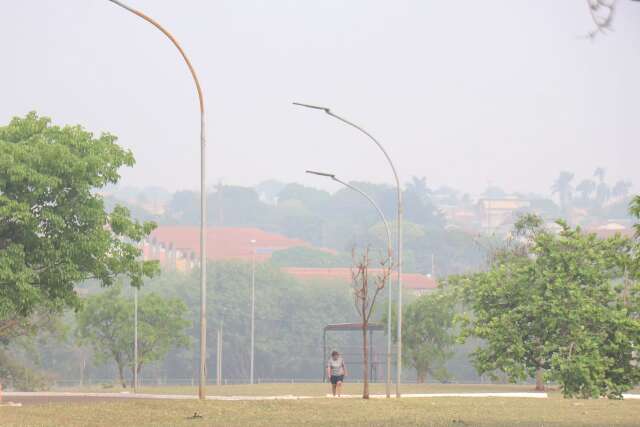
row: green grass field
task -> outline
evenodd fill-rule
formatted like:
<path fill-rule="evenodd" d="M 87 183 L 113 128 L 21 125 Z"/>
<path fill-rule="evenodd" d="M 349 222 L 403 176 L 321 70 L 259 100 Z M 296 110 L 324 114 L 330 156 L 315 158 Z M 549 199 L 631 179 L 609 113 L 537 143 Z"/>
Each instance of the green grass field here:
<path fill-rule="evenodd" d="M 350 426 L 517 426 L 640 426 L 640 400 L 611 401 L 606 399 L 592 400 L 563 399 L 557 392 L 552 392 L 549 399 L 513 398 L 410 398 L 398 400 L 375 399 L 371 400 L 322 398 L 296 401 L 183 401 L 117 400 L 105 402 L 57 403 L 24 406 L 19 408 L 0 407 L 0 423 L 1 427 L 16 426 L 118 426 Z M 244 385 L 236 386 L 210 387 L 208 391 L 209 395 L 281 395 L 288 394 L 324 396 L 328 390 L 327 384 L 261 384 L 253 386 Z M 532 391 L 532 386 L 504 385 L 407 385 L 402 388 L 407 393 L 435 393 L 499 391 Z M 153 388 L 141 390 L 150 393 L 192 393 L 194 388 L 181 387 Z M 347 384 L 345 393 L 354 394 L 361 392 L 359 384 Z M 372 391 L 378 393 L 384 392 L 384 385 L 375 384 Z M 189 419 L 196 412 L 203 418 Z"/>
<path fill-rule="evenodd" d="M 207 386 L 207 395 L 226 396 L 259 396 L 282 395 L 313 396 L 324 396 L 331 391 L 329 384 L 313 383 L 281 383 L 277 384 L 271 384 Z M 521 392 L 534 391 L 532 385 L 492 384 L 403 384 L 402 393 L 445 393 L 468 392 Z M 193 386 L 149 386 L 140 388 L 139 393 L 178 394 L 197 394 L 197 388 Z M 119 387 L 105 388 L 98 386 L 79 388 L 60 388 L 53 391 L 72 391 L 117 393 L 132 390 Z M 362 390 L 362 385 L 358 383 L 347 383 L 343 387 L 343 394 L 360 394 Z M 385 384 L 371 384 L 370 390 L 372 394 L 385 394 Z M 395 393 L 395 386 L 392 386 L 392 393 Z"/>
<path fill-rule="evenodd" d="M 597 426 L 640 426 L 640 401 L 611 401 L 606 399 L 586 401 L 567 400 L 559 398 L 543 399 L 471 398 L 445 398 L 393 400 L 327 399 L 322 398 L 313 400 L 232 402 L 212 401 L 124 401 L 26 406 L 20 408 L 0 407 L 0 423 L 3 427 L 16 426 L 80 426 L 84 427 L 135 426 L 322 426 L 504 426 L 565 426 L 574 425 Z M 203 418 L 188 419 L 196 412 Z"/>

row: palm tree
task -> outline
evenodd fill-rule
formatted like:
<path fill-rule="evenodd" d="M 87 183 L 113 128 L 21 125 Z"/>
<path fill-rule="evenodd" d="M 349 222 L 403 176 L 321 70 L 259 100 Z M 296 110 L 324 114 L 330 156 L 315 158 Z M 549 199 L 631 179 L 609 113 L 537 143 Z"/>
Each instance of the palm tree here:
<path fill-rule="evenodd" d="M 581 181 L 576 188 L 576 191 L 580 192 L 582 201 L 586 204 L 586 203 L 596 189 L 597 185 L 596 182 L 590 179 L 586 179 Z"/>
<path fill-rule="evenodd" d="M 606 174 L 606 170 L 604 168 L 600 167 L 599 167 L 597 168 L 596 168 L 593 174 L 593 176 L 598 178 L 600 183 L 602 183 L 604 182 L 604 178 Z"/>
<path fill-rule="evenodd" d="M 629 191 L 632 185 L 630 181 L 625 181 L 621 180 L 621 181 L 616 182 L 612 189 L 612 194 L 614 197 L 618 197 L 625 198 L 629 193 Z"/>
<path fill-rule="evenodd" d="M 572 197 L 572 193 L 573 189 L 571 183 L 574 177 L 573 173 L 566 171 L 562 171 L 554 183 L 551 189 L 553 194 L 557 193 L 559 197 L 561 209 L 566 214 Z"/>
<path fill-rule="evenodd" d="M 609 186 L 605 183 L 604 178 L 606 174 L 606 170 L 602 167 L 598 167 L 594 172 L 594 177 L 597 177 L 599 181 L 596 191 L 596 200 L 599 205 L 603 206 L 610 197 L 611 193 Z"/>
<path fill-rule="evenodd" d="M 421 177 L 421 178 L 412 175 L 411 182 L 407 183 L 405 191 L 409 192 L 413 192 L 418 198 L 423 203 L 430 199 L 431 191 L 428 187 L 426 181 L 426 177 Z"/>

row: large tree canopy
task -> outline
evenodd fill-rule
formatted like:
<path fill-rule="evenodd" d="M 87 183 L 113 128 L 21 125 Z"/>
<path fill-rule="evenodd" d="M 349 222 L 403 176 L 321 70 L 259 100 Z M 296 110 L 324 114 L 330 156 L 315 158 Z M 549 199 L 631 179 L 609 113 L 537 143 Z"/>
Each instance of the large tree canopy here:
<path fill-rule="evenodd" d="M 79 126 L 54 127 L 48 118 L 39 117 L 33 112 L 22 118 L 14 118 L 8 126 L 0 127 L 0 337 L 10 335 L 17 325 L 42 306 L 57 308 L 76 305 L 78 300 L 73 286 L 82 280 L 95 279 L 105 286 L 111 285 L 117 275 L 128 275 L 133 285 L 140 285 L 144 276 L 153 275 L 157 264 L 139 261 L 140 251 L 133 242 L 139 241 L 153 229 L 153 224 L 132 221 L 126 208 L 116 206 L 111 213 L 106 212 L 102 198 L 95 192 L 108 184 L 116 183 L 120 179 L 119 168 L 134 165 L 133 154 L 117 145 L 115 136 L 106 133 L 97 138 Z"/>
<path fill-rule="evenodd" d="M 630 240 L 618 236 L 608 239 L 598 239 L 595 235 L 585 234 L 560 222 L 562 229 L 558 236 L 543 229 L 539 218 L 530 216 L 520 220 L 515 229 L 516 244 L 497 254 L 489 271 L 468 276 L 450 279 L 449 283 L 458 286 L 473 314 L 466 317 L 463 326 L 463 336 L 475 336 L 485 341 L 473 355 L 475 365 L 481 373 L 505 372 L 512 381 L 523 380 L 537 373 L 538 387 L 545 369 L 547 379 L 559 382 L 566 396 L 594 397 L 605 395 L 617 397 L 640 381 L 640 370 L 636 367 L 640 341 L 640 322 L 635 297 L 640 289 L 628 274 L 632 257 L 638 250 Z"/>
<path fill-rule="evenodd" d="M 84 306 L 77 316 L 77 332 L 82 342 L 89 344 L 94 348 L 96 361 L 102 364 L 110 360 L 115 361 L 121 385 L 126 388 L 125 369 L 136 369 L 139 374 L 143 366 L 163 359 L 171 349 L 190 345 L 187 330 L 191 322 L 187 318 L 187 308 L 182 300 L 174 298 L 164 298 L 155 293 L 143 294 L 139 300 L 138 341 L 138 365 L 134 366 L 135 360 L 133 344 L 134 340 L 134 302 L 129 298 L 121 295 L 122 287 L 118 285 L 100 294 L 88 297 Z"/>
<path fill-rule="evenodd" d="M 449 379 L 450 375 L 446 367 L 446 363 L 454 354 L 453 348 L 456 340 L 454 329 L 455 303 L 455 294 L 439 288 L 437 291 L 420 296 L 406 305 L 403 316 L 403 362 L 416 370 L 418 384 L 426 382 L 429 375 L 440 382 Z M 392 315 L 392 325 L 397 323 L 397 313 L 394 308 Z M 397 343 L 397 331 L 392 329 L 392 339 Z M 387 313 L 383 313 L 381 323 L 386 324 Z"/>

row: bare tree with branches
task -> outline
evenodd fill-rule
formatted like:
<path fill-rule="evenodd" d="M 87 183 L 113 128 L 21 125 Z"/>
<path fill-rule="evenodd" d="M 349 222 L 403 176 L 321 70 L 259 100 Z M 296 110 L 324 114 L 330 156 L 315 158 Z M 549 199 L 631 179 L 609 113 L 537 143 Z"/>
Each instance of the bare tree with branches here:
<path fill-rule="evenodd" d="M 613 21 L 616 9 L 616 4 L 617 0 L 587 0 L 587 2 L 592 19 L 595 25 L 595 28 L 587 34 L 587 37 L 593 39 L 598 33 L 605 33 L 612 30 L 611 26 Z"/>
<path fill-rule="evenodd" d="M 357 312 L 362 322 L 363 350 L 363 399 L 369 399 L 369 347 L 368 332 L 369 322 L 378 296 L 388 282 L 391 275 L 392 263 L 390 256 L 380 261 L 380 268 L 372 275 L 369 267 L 370 263 L 369 249 L 367 246 L 362 256 L 358 258 L 354 250 L 352 253 L 354 264 L 352 271 L 352 286 L 354 298 L 354 304 Z"/>

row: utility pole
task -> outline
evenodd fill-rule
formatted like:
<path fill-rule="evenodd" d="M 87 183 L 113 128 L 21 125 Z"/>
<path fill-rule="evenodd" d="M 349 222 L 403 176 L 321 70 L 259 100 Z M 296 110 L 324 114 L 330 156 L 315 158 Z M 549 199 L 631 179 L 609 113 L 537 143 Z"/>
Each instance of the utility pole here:
<path fill-rule="evenodd" d="M 255 354 L 255 264 L 256 250 L 255 246 L 256 240 L 254 239 L 250 241 L 252 248 L 252 261 L 251 284 L 251 338 L 250 361 L 250 384 L 254 384 L 254 376 Z"/>
<path fill-rule="evenodd" d="M 219 330 L 219 336 L 218 359 L 218 380 L 221 386 L 223 382 L 223 343 L 224 337 L 223 333 L 224 329 L 224 318 L 223 318 L 220 325 Z"/>
<path fill-rule="evenodd" d="M 435 281 L 436 276 L 435 267 L 435 255 L 436 254 L 432 253 L 431 262 L 432 263 L 431 274 L 432 277 Z"/>
<path fill-rule="evenodd" d="M 217 354 L 216 358 L 217 362 L 216 369 L 216 385 L 220 386 L 222 383 L 222 321 L 217 330 Z"/>

